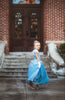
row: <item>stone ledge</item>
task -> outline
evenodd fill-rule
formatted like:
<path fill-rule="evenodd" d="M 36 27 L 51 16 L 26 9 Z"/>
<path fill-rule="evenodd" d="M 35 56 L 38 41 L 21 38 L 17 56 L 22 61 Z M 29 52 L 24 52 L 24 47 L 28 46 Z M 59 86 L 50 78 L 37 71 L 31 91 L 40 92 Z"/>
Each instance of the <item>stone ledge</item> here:
<path fill-rule="evenodd" d="M 7 41 L 0 41 L 0 57 L 1 59 L 5 46 L 7 43 Z"/>

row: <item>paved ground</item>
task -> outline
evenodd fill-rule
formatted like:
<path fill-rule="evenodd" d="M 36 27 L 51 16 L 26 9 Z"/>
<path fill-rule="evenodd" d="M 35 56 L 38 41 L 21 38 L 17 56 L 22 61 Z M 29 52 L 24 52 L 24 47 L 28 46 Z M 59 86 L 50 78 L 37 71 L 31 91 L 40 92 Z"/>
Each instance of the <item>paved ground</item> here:
<path fill-rule="evenodd" d="M 16 80 L 10 81 L 12 80 L 8 81 L 10 80 L 6 81 L 3 80 L 2 82 L 0 79 L 0 100 L 65 100 L 65 83 L 63 78 L 63 80 L 53 79 L 52 81 L 51 79 L 49 83 L 45 85 L 41 85 L 40 88 L 40 90 L 31 90 L 29 86 L 28 85 L 21 82 L 21 80 L 18 80 L 14 81 Z"/>

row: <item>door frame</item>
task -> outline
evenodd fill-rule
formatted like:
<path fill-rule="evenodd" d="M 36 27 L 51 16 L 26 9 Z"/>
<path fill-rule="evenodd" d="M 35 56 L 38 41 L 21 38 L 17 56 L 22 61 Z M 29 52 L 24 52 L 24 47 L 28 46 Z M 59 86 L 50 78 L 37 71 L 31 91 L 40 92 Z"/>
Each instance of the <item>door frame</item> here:
<path fill-rule="evenodd" d="M 35 5 L 31 4 L 24 4 L 26 5 L 22 4 L 12 4 L 12 0 L 9 1 L 10 5 L 10 16 L 12 13 L 12 9 L 16 9 L 14 8 L 18 9 L 22 9 L 23 10 L 25 8 L 36 8 L 34 9 L 40 8 L 42 13 L 40 14 L 42 15 L 41 18 L 41 33 L 43 34 L 43 22 L 42 24 L 43 18 L 43 14 L 42 9 L 43 5 L 42 0 L 40 5 L 34 4 Z M 11 44 L 12 41 L 13 43 L 11 35 L 12 30 L 10 29 L 10 48 L 9 46 L 11 52 L 12 44 L 11 46 L 12 42 Z M 43 37 L 41 37 L 42 39 L 41 40 L 42 42 L 41 47 L 42 45 L 42 50 L 40 51 L 43 51 Z M 10 27 L 12 23 L 11 20 L 11 15 L 10 17 Z M 43 36 L 44 35 L 42 35 L 42 36 Z M 33 39 L 33 38 L 32 37 L 32 39 Z"/>

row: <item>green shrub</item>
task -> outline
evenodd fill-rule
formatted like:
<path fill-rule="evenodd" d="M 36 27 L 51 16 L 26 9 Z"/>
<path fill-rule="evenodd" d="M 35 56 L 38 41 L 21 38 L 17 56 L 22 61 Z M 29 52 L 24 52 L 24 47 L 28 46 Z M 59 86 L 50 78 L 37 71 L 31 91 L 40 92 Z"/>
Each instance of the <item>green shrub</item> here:
<path fill-rule="evenodd" d="M 64 43 L 59 46 L 61 47 L 59 47 L 62 53 L 65 54 L 65 43 Z"/>

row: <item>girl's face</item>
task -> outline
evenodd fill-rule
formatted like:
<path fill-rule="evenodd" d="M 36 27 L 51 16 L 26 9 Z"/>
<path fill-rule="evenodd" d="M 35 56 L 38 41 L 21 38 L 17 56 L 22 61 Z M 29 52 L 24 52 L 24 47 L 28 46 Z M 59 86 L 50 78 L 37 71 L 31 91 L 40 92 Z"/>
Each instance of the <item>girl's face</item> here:
<path fill-rule="evenodd" d="M 35 49 L 39 50 L 40 48 L 40 43 L 36 43 L 34 47 Z"/>

